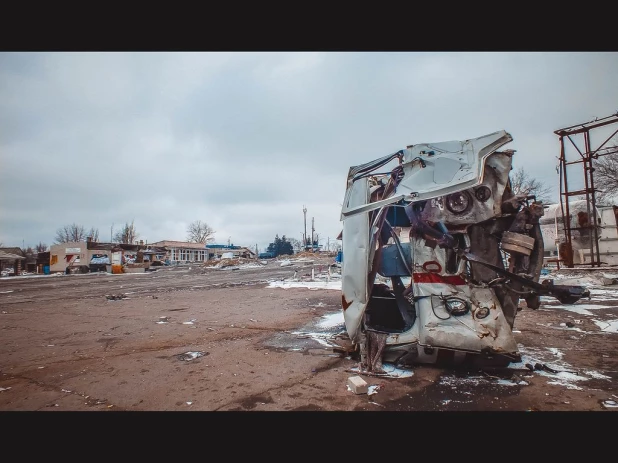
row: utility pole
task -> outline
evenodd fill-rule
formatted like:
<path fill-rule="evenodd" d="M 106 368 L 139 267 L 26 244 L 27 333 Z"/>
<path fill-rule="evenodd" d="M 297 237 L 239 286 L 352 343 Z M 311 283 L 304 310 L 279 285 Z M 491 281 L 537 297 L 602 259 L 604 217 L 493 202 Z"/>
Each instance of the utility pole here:
<path fill-rule="evenodd" d="M 327 246 L 326 251 L 328 252 L 330 251 L 329 242 L 329 237 L 327 237 Z"/>
<path fill-rule="evenodd" d="M 314 242 L 314 229 L 315 231 L 314 224 L 314 217 L 312 217 L 311 239 L 312 251 L 314 248 L 313 249 Z"/>
<path fill-rule="evenodd" d="M 113 230 L 114 224 L 112 223 L 110 230 L 110 243 L 113 243 Z"/>
<path fill-rule="evenodd" d="M 307 211 L 306 207 L 303 204 L 304 221 L 304 225 L 303 244 L 303 249 L 306 249 L 307 243 L 307 242 L 306 238 L 307 234 L 306 213 Z"/>

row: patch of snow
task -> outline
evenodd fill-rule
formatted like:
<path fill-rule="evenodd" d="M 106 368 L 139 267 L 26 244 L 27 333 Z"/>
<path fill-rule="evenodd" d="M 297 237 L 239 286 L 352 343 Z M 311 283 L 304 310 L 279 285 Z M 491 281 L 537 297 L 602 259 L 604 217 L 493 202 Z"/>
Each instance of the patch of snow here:
<path fill-rule="evenodd" d="M 593 320 L 593 321 L 603 332 L 618 333 L 618 320 L 611 320 L 607 321 Z"/>
<path fill-rule="evenodd" d="M 243 264 L 237 267 L 240 269 L 249 269 L 257 268 L 261 268 L 265 267 L 261 264 L 254 264 L 248 263 L 250 264 Z"/>
<path fill-rule="evenodd" d="M 12 387 L 8 387 L 6 388 L 0 387 L 0 392 L 8 390 L 12 389 L 10 388 Z"/>
<path fill-rule="evenodd" d="M 603 406 L 604 406 L 608 408 L 616 408 L 618 407 L 618 403 L 616 401 L 612 400 L 607 400 L 603 402 Z"/>
<path fill-rule="evenodd" d="M 562 359 L 562 358 L 564 355 L 559 349 L 555 348 L 546 348 L 549 352 L 558 357 L 558 359 Z"/>
<path fill-rule="evenodd" d="M 285 289 L 294 288 L 307 288 L 311 290 L 327 289 L 332 290 L 337 290 L 341 291 L 341 280 L 337 281 L 324 281 L 302 282 L 276 281 L 269 282 L 269 288 L 281 288 Z"/>
<path fill-rule="evenodd" d="M 487 380 L 483 377 L 474 376 L 466 377 L 446 376 L 442 376 L 439 381 L 439 384 L 443 385 L 454 386 L 463 384 L 478 385 L 482 382 L 487 382 Z"/>
<path fill-rule="evenodd" d="M 562 309 L 577 313 L 583 315 L 594 315 L 588 310 L 609 309 L 616 307 L 612 306 L 589 304 L 584 304 L 562 305 L 549 305 L 545 304 L 542 308 L 546 310 L 549 309 Z"/>
<path fill-rule="evenodd" d="M 603 374 L 596 371 L 590 370 L 584 370 L 584 373 L 596 379 L 605 379 L 610 380 L 613 379 L 609 376 Z"/>
<path fill-rule="evenodd" d="M 383 377 L 400 378 L 409 377 L 414 376 L 414 371 L 406 369 L 398 368 L 393 365 L 384 363 L 382 367 L 385 373 L 378 376 Z M 354 367 L 350 371 L 362 373 L 358 367 Z"/>
<path fill-rule="evenodd" d="M 522 358 L 522 362 L 510 364 L 508 368 L 525 369 L 527 364 L 535 365 L 537 363 L 544 363 L 552 369 L 558 370 L 558 373 L 554 373 L 543 370 L 534 370 L 535 374 L 551 379 L 547 384 L 563 386 L 569 389 L 582 390 L 584 389 L 572 383 L 583 381 L 588 381 L 591 377 L 597 379 L 612 379 L 598 372 L 587 370 L 583 372 L 587 375 L 572 373 L 576 369 L 567 363 L 561 360 L 564 354 L 558 348 L 545 348 L 545 350 L 533 348 L 526 348 L 520 344 L 518 347 Z M 570 370 L 568 371 L 559 371 L 561 370 Z"/>
<path fill-rule="evenodd" d="M 324 315 L 321 319 L 317 326 L 321 328 L 332 328 L 344 324 L 344 316 L 342 311 L 332 314 Z"/>
<path fill-rule="evenodd" d="M 515 382 L 510 380 L 504 379 L 500 379 L 494 383 L 499 385 L 506 386 L 510 386 L 525 385 L 529 385 L 529 383 L 525 381 L 521 381 Z"/>

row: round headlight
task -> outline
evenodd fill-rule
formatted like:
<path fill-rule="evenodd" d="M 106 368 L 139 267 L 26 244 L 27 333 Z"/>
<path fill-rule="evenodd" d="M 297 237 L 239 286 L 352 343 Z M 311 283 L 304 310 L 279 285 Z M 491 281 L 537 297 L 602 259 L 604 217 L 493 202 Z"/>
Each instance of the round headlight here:
<path fill-rule="evenodd" d="M 486 202 L 491 196 L 491 191 L 488 187 L 483 185 L 476 189 L 475 194 L 476 198 L 481 202 Z"/>
<path fill-rule="evenodd" d="M 471 197 L 469 193 L 465 191 L 462 192 L 454 193 L 446 197 L 446 206 L 448 210 L 455 214 L 461 214 L 467 211 L 471 207 L 472 201 Z"/>
<path fill-rule="evenodd" d="M 462 300 L 458 299 L 446 299 L 445 304 L 446 309 L 451 315 L 456 316 L 463 315 L 468 312 L 468 306 L 466 302 Z"/>

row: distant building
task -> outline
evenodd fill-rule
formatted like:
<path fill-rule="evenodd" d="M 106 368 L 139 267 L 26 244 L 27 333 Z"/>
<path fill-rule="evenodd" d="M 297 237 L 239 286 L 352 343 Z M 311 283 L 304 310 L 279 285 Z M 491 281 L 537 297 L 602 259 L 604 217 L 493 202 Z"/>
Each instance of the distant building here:
<path fill-rule="evenodd" d="M 145 245 L 142 240 L 137 244 L 112 243 L 98 242 L 87 239 L 86 241 L 70 242 L 50 245 L 49 257 L 50 273 L 61 272 L 82 272 L 107 270 L 107 266 L 114 264 L 136 264 L 159 260 L 163 261 L 167 251 L 163 248 L 154 245 Z"/>
<path fill-rule="evenodd" d="M 203 243 L 184 242 L 180 241 L 164 240 L 150 244 L 153 246 L 166 249 L 166 256 L 163 260 L 173 264 L 175 263 L 206 262 L 209 258 Z"/>
<path fill-rule="evenodd" d="M 26 257 L 20 247 L 4 247 L 0 249 L 0 271 L 2 276 L 9 275 L 19 275 L 23 271 Z"/>

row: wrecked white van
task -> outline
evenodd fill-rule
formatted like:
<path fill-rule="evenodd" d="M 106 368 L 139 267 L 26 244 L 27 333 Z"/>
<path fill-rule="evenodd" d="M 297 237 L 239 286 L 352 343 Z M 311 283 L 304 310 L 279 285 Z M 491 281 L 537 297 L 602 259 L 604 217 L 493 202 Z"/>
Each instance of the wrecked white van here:
<path fill-rule="evenodd" d="M 447 362 L 502 366 L 521 359 L 512 332 L 520 298 L 531 308 L 539 308 L 541 295 L 551 295 L 568 305 L 590 294 L 584 287 L 555 285 L 549 280 L 539 283 L 544 247 L 539 225 L 544 208 L 533 196 L 515 195 L 510 187 L 509 176 L 514 150 L 498 150 L 513 139 L 506 131 L 499 131 L 476 139 L 413 145 L 372 162 L 350 168 L 341 217 L 343 223 L 342 304 L 346 330 L 361 359 L 363 371 L 381 373 L 383 362 L 403 364 Z M 382 173 L 376 171 L 394 163 L 394 168 Z"/>

